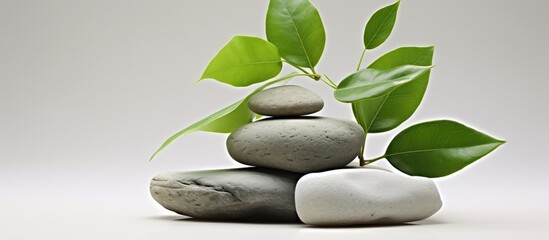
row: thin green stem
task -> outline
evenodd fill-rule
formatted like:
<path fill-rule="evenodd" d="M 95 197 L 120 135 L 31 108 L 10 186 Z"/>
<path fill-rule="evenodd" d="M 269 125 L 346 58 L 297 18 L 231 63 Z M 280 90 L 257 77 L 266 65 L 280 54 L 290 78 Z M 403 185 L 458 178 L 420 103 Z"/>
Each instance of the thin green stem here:
<path fill-rule="evenodd" d="M 368 164 L 364 158 L 365 147 L 365 143 L 361 146 L 360 151 L 359 159 L 360 161 L 360 166 L 364 166 Z M 366 140 L 366 137 L 365 138 Z"/>
<path fill-rule="evenodd" d="M 356 71 L 359 71 L 363 60 L 364 55 L 365 55 L 367 49 L 365 47 L 361 55 L 358 65 L 356 69 Z"/>
<path fill-rule="evenodd" d="M 365 163 L 364 154 L 366 143 L 366 138 L 367 134 L 365 134 L 363 145 L 361 146 L 359 156 L 358 155 L 360 162 L 360 166 L 362 166 L 366 165 Z"/>
<path fill-rule="evenodd" d="M 317 74 L 298 74 L 294 76 L 304 76 L 309 77 L 314 79 L 315 78 L 320 76 Z"/>
<path fill-rule="evenodd" d="M 303 73 L 308 74 L 312 74 L 309 72 L 305 69 L 301 67 L 296 65 L 290 64 L 291 65 L 303 72 Z M 313 74 L 315 74 L 314 72 Z"/>
<path fill-rule="evenodd" d="M 387 155 L 383 155 L 372 159 L 370 159 L 363 161 L 364 165 L 361 164 L 361 166 L 367 165 L 377 161 L 381 159 L 384 159 L 386 156 Z"/>
<path fill-rule="evenodd" d="M 285 62 L 290 65 L 294 67 L 302 72 L 306 74 L 312 74 L 306 70 L 303 68 L 299 66 L 286 61 L 287 60 L 283 60 L 283 62 Z M 313 71 L 312 75 L 313 74 L 317 74 L 313 72 L 315 71 Z"/>
<path fill-rule="evenodd" d="M 311 78 L 316 76 L 317 75 L 309 74 L 303 74 L 295 72 L 294 72 L 280 78 L 273 80 L 266 85 L 270 85 L 279 82 L 295 77 L 302 76 L 311 77 Z"/>
<path fill-rule="evenodd" d="M 314 67 L 311 67 L 311 70 L 313 74 L 317 74 L 315 71 Z"/>
<path fill-rule="evenodd" d="M 367 134 L 367 130 L 365 134 L 365 139 L 361 148 L 360 151 L 359 160 L 360 158 L 360 166 L 364 166 L 378 160 L 379 159 L 371 160 L 364 160 L 364 155 L 366 144 Z M 360 70 L 364 56 L 367 50 L 366 47 L 363 50 L 356 69 L 357 73 Z"/>
<path fill-rule="evenodd" d="M 365 161 L 362 153 L 363 151 L 363 146 L 361 149 L 361 153 L 358 155 L 359 161 L 360 166 L 364 166 L 365 165 L 364 163 Z"/>
<path fill-rule="evenodd" d="M 333 83 L 326 79 L 323 78 L 319 79 L 327 85 L 334 89 L 337 89 L 337 86 L 333 84 Z"/>
<path fill-rule="evenodd" d="M 331 78 L 326 75 L 328 74 L 323 74 L 328 81 L 334 86 L 336 87 L 336 90 L 338 85 L 334 82 L 333 82 Z"/>

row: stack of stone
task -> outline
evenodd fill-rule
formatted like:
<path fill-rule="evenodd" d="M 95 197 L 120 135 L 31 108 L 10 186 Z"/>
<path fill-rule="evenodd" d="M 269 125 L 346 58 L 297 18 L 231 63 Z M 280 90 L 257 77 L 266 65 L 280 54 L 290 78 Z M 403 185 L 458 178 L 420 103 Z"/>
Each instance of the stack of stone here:
<path fill-rule="evenodd" d="M 245 125 L 228 136 L 227 146 L 230 156 L 240 163 L 253 166 L 248 168 L 166 173 L 153 178 L 150 188 L 153 198 L 164 207 L 180 214 L 202 219 L 249 221 L 295 222 L 300 220 L 306 224 L 319 225 L 393 224 L 420 220 L 429 217 L 439 210 L 442 203 L 437 189 L 432 180 L 420 177 L 411 177 L 393 173 L 385 169 L 352 167 L 346 166 L 357 156 L 363 143 L 365 134 L 362 128 L 356 123 L 332 118 L 305 116 L 320 111 L 324 104 L 321 98 L 310 90 L 297 86 L 288 85 L 264 90 L 251 97 L 248 107 L 255 113 L 271 117 Z"/>

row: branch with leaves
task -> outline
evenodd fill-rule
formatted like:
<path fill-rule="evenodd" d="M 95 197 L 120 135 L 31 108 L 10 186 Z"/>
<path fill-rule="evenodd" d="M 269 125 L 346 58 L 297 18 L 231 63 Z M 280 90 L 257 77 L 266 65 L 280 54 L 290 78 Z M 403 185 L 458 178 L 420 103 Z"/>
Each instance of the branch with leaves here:
<path fill-rule="evenodd" d="M 197 122 L 168 138 L 152 156 L 151 160 L 162 150 L 179 137 L 194 131 L 205 131 L 221 133 L 229 133 L 255 120 L 255 114 L 248 109 L 247 104 L 251 96 L 271 85 L 296 77 L 307 77 L 325 84 L 334 89 L 334 96 L 338 101 L 350 104 L 357 123 L 361 125 L 367 135 L 390 131 L 399 126 L 412 116 L 422 101 L 429 81 L 435 47 L 400 47 L 383 55 L 365 68 L 361 68 L 365 53 L 382 45 L 389 37 L 396 22 L 400 1 L 384 7 L 375 12 L 367 22 L 363 35 L 364 46 L 356 71 L 337 84 L 325 74 L 318 73 L 315 68 L 320 60 L 325 47 L 326 37 L 325 30 L 319 12 L 309 0 L 270 0 L 266 18 L 266 40 L 257 37 L 236 35 L 228 42 L 210 62 L 199 80 L 212 79 L 236 87 L 244 87 L 268 81 L 241 100 Z M 454 173 L 491 152 L 505 142 L 489 136 L 457 122 L 448 120 L 437 120 L 414 125 L 397 134 L 389 145 L 384 155 L 368 160 L 364 158 L 365 144 L 358 155 L 361 167 L 385 158 L 396 168 L 409 175 L 431 177 L 441 177 Z M 274 79 L 282 70 L 284 63 L 299 71 Z"/>

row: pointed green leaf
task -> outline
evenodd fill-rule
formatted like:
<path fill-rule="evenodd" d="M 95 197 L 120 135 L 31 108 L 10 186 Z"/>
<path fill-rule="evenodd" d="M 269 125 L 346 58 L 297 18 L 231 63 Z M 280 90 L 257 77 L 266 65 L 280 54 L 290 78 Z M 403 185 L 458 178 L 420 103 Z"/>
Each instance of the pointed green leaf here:
<path fill-rule="evenodd" d="M 253 119 L 255 114 L 248 109 L 248 102 L 251 97 L 252 96 L 262 90 L 271 85 L 298 75 L 294 71 L 292 73 L 264 84 L 255 90 L 243 99 L 232 104 L 197 122 L 178 132 L 167 139 L 155 152 L 150 159 L 151 160 L 160 152 L 175 140 L 184 135 L 196 131 L 204 131 L 220 133 L 231 133 L 244 125 L 250 123 Z"/>
<path fill-rule="evenodd" d="M 366 132 L 374 133 L 388 131 L 397 127 L 410 117 L 418 107 L 421 102 L 429 82 L 430 70 L 416 79 L 397 88 L 387 95 L 379 98 L 360 101 L 352 104 L 354 114 L 358 123 L 362 125 Z M 400 66 L 407 65 L 430 66 L 432 62 L 434 47 L 403 47 L 392 51 L 384 55 L 372 63 L 368 68 L 381 69 L 389 69 Z"/>
<path fill-rule="evenodd" d="M 486 155 L 504 143 L 504 141 L 496 139 L 483 133 L 479 132 L 460 123 L 447 120 L 440 120 L 418 124 L 404 130 L 395 137 L 389 145 L 386 151 L 385 156 L 394 167 L 407 174 L 415 176 L 434 177 L 442 177 L 453 173 L 459 170 Z"/>
<path fill-rule="evenodd" d="M 368 21 L 364 33 L 364 45 L 366 49 L 373 49 L 377 47 L 383 43 L 390 35 L 395 24 L 396 20 L 397 13 L 400 1 L 398 1 L 395 3 L 387 6 L 380 9 L 374 13 Z"/>
<path fill-rule="evenodd" d="M 252 121 L 253 113 L 247 108 L 247 101 L 244 99 L 230 105 L 207 117 L 197 122 L 178 132 L 167 139 L 151 157 L 150 161 L 161 151 L 179 137 L 194 131 L 206 131 L 222 133 L 229 133 Z"/>
<path fill-rule="evenodd" d="M 309 0 L 270 0 L 266 20 L 266 34 L 269 41 L 278 47 L 281 56 L 287 61 L 292 64 L 313 69 L 319 61 L 325 46 L 325 32 L 323 24 L 319 14 L 317 10 Z"/>
<path fill-rule="evenodd" d="M 377 98 L 358 101 L 352 103 L 352 110 L 354 115 L 357 122 L 362 126 L 366 133 L 376 133 L 374 123 L 379 121 L 375 121 L 386 101 L 389 95 L 386 95 L 381 97 Z"/>
<path fill-rule="evenodd" d="M 361 100 L 372 99 L 382 97 L 401 86 L 414 80 L 431 69 L 431 66 L 423 66 L 405 65 L 386 70 L 382 70 L 367 68 L 357 72 L 349 76 L 342 81 L 334 93 L 336 99 L 342 102 L 353 102 Z"/>
<path fill-rule="evenodd" d="M 265 81 L 279 74 L 282 68 L 282 63 L 276 46 L 258 37 L 236 35 L 232 38 L 219 52 L 210 62 L 200 79 L 200 80 L 209 78 L 214 79 L 227 84 L 238 87 L 242 87 Z"/>

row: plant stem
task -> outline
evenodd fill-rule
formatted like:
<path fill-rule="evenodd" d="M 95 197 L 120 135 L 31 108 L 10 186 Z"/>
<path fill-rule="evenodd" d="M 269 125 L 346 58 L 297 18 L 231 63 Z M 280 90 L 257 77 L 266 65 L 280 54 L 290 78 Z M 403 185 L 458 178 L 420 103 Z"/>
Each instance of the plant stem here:
<path fill-rule="evenodd" d="M 273 80 L 267 84 L 269 85 L 286 80 L 291 78 L 300 76 L 313 77 L 317 76 L 319 75 L 307 74 L 303 74 L 295 72 L 294 72 L 280 78 Z"/>
<path fill-rule="evenodd" d="M 336 87 L 336 90 L 338 85 L 334 83 L 331 79 L 332 78 L 330 78 L 325 74 L 324 73 L 325 78 L 334 86 Z"/>
<path fill-rule="evenodd" d="M 382 158 L 383 157 L 377 158 L 379 159 L 364 160 L 364 155 L 366 144 L 367 135 L 367 131 L 366 129 L 365 135 L 365 139 L 363 144 L 360 150 L 360 154 L 359 156 L 360 162 L 360 166 L 364 166 L 371 163 L 376 161 Z M 367 50 L 366 47 L 363 50 L 356 69 L 357 73 L 359 71 L 365 54 Z"/>
<path fill-rule="evenodd" d="M 317 74 L 315 71 L 314 67 L 312 67 L 310 68 L 313 74 Z"/>
<path fill-rule="evenodd" d="M 294 67 L 302 72 L 306 74 L 309 74 L 310 76 L 311 72 L 310 74 L 308 71 L 301 67 L 297 65 L 291 63 L 284 60 L 282 61 L 285 62 L 290 65 Z M 312 74 L 316 74 L 313 70 L 313 73 Z"/>
<path fill-rule="evenodd" d="M 361 161 L 361 166 L 367 165 L 377 161 L 386 157 L 386 155 L 383 155 L 372 159 L 364 160 L 362 163 Z"/>
<path fill-rule="evenodd" d="M 364 157 L 364 153 L 366 144 L 366 138 L 367 134 L 366 132 L 364 139 L 363 145 L 361 146 L 359 156 L 358 155 L 360 162 L 359 161 L 361 167 L 362 166 L 366 165 Z"/>
<path fill-rule="evenodd" d="M 359 71 L 363 60 L 363 58 L 367 49 L 365 47 L 361 55 L 358 65 L 356 69 L 356 71 Z"/>
<path fill-rule="evenodd" d="M 333 83 L 326 79 L 322 78 L 320 80 L 325 83 L 325 84 L 329 86 L 333 89 L 337 89 L 337 86 L 333 84 Z"/>
<path fill-rule="evenodd" d="M 359 162 L 360 166 L 364 166 L 365 164 L 364 165 L 365 160 L 363 156 L 363 147 L 361 147 L 359 155 L 358 154 Z"/>
<path fill-rule="evenodd" d="M 306 70 L 301 67 L 296 65 L 290 64 L 291 65 L 298 69 L 304 73 L 307 74 L 312 74 L 310 73 Z M 315 74 L 314 72 L 313 74 Z"/>

